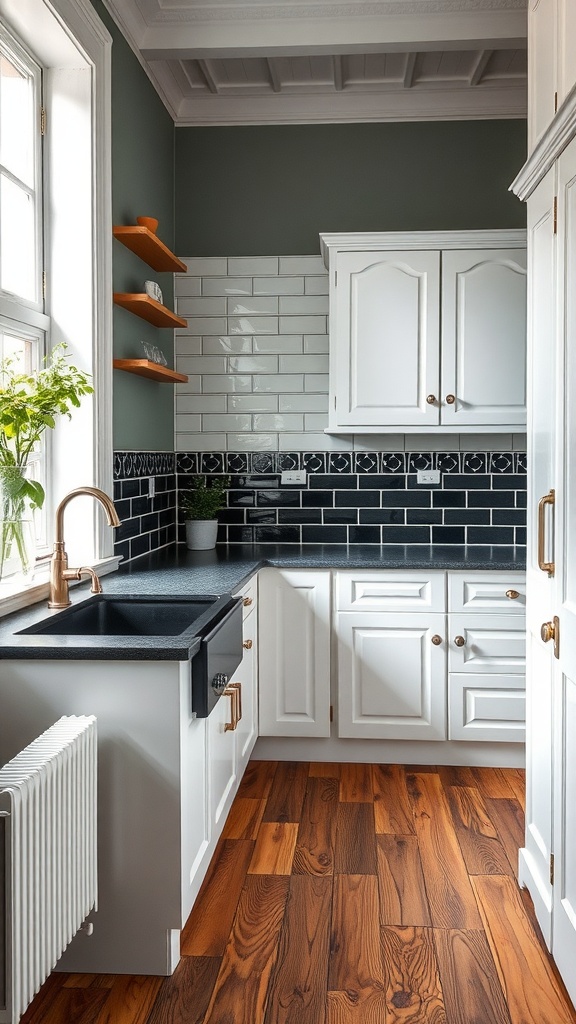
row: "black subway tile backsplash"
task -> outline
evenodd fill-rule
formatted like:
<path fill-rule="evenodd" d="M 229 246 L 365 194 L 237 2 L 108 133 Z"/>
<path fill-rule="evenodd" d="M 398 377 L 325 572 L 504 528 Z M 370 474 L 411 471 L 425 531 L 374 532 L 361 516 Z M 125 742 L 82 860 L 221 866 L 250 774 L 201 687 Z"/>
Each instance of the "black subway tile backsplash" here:
<path fill-rule="evenodd" d="M 190 487 L 190 476 L 200 473 L 207 476 L 227 474 L 233 476 L 225 505 L 219 516 L 218 543 L 357 544 L 439 544 L 524 545 L 526 540 L 526 453 L 487 452 L 406 452 L 168 453 L 114 453 L 114 495 L 122 524 L 116 533 L 115 552 L 127 560 L 185 539 L 183 518 L 177 507 L 177 493 Z M 283 469 L 306 469 L 307 484 L 281 487 L 280 476 Z M 417 469 L 440 469 L 440 485 L 417 484 Z"/>

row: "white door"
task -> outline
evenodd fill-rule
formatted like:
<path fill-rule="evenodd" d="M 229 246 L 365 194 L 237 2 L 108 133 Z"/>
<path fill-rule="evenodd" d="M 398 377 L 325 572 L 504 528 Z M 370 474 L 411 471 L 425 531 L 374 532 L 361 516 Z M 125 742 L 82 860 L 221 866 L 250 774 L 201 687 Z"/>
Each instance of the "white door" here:
<path fill-rule="evenodd" d="M 445 615 L 437 613 L 343 613 L 337 614 L 338 658 L 338 736 L 343 737 L 442 740 L 446 738 L 446 670 Z"/>
<path fill-rule="evenodd" d="M 576 1002 L 576 297 L 575 293 L 576 271 L 576 139 L 559 159 L 558 217 L 564 233 L 560 238 L 559 264 L 564 300 L 564 311 L 560 375 L 563 382 L 563 428 L 559 437 L 559 447 L 562 453 L 557 505 L 559 546 L 562 553 L 558 570 L 558 613 L 560 630 L 557 672 L 555 680 L 554 741 L 554 842 L 553 932 L 552 952 L 572 1000 Z"/>
<path fill-rule="evenodd" d="M 330 571 L 323 571 L 262 569 L 259 575 L 259 598 L 258 603 L 259 625 L 259 734 L 266 736 L 308 736 L 321 737 L 330 735 Z"/>
<path fill-rule="evenodd" d="M 442 353 L 441 424 L 458 431 L 460 426 L 524 426 L 526 422 L 526 252 L 520 249 L 501 250 L 463 250 L 445 251 L 442 255 Z"/>
<path fill-rule="evenodd" d="M 543 502 L 556 486 L 556 316 L 556 236 L 554 232 L 554 197 L 556 193 L 556 171 L 553 167 L 528 200 L 528 277 L 529 287 L 528 326 L 528 519 L 527 542 L 527 660 L 526 681 L 527 703 L 526 780 L 526 826 L 525 845 L 519 855 L 519 881 L 530 890 L 539 924 L 549 948 L 552 940 L 552 886 L 550 880 L 552 840 L 553 762 L 552 706 L 553 692 L 553 651 L 541 641 L 541 624 L 554 616 L 555 580 L 543 566 L 554 562 L 554 506 Z M 539 516 L 542 539 L 539 551 Z"/>
<path fill-rule="evenodd" d="M 335 364 L 335 393 L 332 399 L 337 407 L 330 411 L 332 420 L 341 425 L 420 425 L 424 427 L 438 424 L 439 310 L 439 253 L 434 251 L 349 252 L 338 254 L 337 279 L 331 313 L 335 323 L 335 350 L 331 353 Z"/>

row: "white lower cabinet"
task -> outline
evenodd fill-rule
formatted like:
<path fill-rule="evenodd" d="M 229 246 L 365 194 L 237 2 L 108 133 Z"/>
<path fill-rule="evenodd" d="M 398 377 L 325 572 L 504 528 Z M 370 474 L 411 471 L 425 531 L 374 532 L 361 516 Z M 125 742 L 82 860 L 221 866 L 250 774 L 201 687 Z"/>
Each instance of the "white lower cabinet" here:
<path fill-rule="evenodd" d="M 265 736 L 328 737 L 330 731 L 330 571 L 284 570 L 265 568 L 259 573 L 259 734 Z"/>

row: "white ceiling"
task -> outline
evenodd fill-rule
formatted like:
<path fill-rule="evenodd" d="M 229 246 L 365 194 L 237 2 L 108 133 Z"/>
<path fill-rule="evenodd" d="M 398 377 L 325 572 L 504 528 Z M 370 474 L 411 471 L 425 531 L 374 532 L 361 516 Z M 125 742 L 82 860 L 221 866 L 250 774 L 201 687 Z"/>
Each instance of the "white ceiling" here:
<path fill-rule="evenodd" d="M 526 116 L 526 0 L 259 0 L 103 0 L 134 49 L 178 125 L 303 123 L 504 117 Z"/>

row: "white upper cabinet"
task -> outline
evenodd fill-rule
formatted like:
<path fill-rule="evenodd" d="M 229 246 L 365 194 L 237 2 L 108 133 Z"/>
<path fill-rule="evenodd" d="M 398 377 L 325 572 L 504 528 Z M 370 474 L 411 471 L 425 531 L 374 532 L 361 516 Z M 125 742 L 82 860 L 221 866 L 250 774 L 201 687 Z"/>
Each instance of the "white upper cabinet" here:
<path fill-rule="evenodd" d="M 529 0 L 528 20 L 529 90 L 529 151 L 533 150 L 551 123 L 555 114 L 576 83 L 576 5 L 573 0 Z"/>
<path fill-rule="evenodd" d="M 485 432 L 522 429 L 526 422 L 526 264 L 524 231 L 493 232 L 336 235 L 321 236 L 323 253 L 330 270 L 330 380 L 329 433 L 371 433 L 431 431 Z"/>

